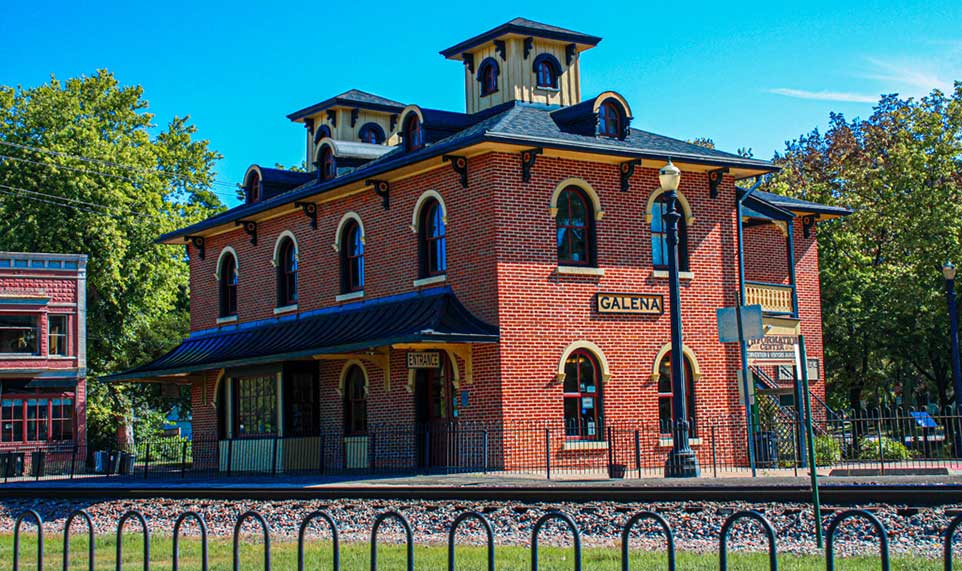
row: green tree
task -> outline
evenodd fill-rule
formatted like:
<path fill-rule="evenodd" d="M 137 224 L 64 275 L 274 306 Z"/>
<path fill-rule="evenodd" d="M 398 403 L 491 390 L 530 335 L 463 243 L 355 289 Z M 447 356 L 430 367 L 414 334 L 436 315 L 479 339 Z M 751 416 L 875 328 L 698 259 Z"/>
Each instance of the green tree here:
<path fill-rule="evenodd" d="M 869 118 L 849 120 L 839 114 L 831 114 L 829 129 L 823 134 L 817 130 L 788 143 L 785 152 L 774 157 L 783 170 L 768 182 L 766 190 L 853 209 L 853 215 L 840 220 L 824 221 L 818 225 L 826 362 L 834 403 L 857 408 L 865 405 L 892 404 L 898 386 L 917 385 L 944 406 L 950 403 L 951 381 L 944 286 L 939 268 L 946 259 L 962 260 L 962 82 L 949 94 L 936 91 L 921 99 L 884 95 Z"/>
<path fill-rule="evenodd" d="M 162 130 L 155 125 L 141 86 L 121 86 L 111 73 L 102 69 L 95 74 L 28 88 L 0 86 L 0 155 L 6 156 L 0 163 L 0 243 L 1 250 L 82 253 L 88 254 L 88 411 L 92 441 L 99 444 L 112 437 L 117 424 L 125 414 L 145 418 L 161 405 L 156 388 L 139 385 L 105 386 L 95 380 L 98 376 L 138 364 L 167 350 L 188 331 L 188 271 L 184 249 L 153 243 L 161 234 L 205 218 L 225 208 L 212 189 L 214 162 L 221 157 L 203 140 L 195 140 L 195 129 L 186 118 L 176 117 Z"/>

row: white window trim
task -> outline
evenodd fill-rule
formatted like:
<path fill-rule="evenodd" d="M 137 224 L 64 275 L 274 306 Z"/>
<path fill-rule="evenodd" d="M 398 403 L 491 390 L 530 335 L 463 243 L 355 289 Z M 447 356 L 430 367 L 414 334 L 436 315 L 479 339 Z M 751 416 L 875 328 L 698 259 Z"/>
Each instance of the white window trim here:
<path fill-rule="evenodd" d="M 360 290 L 347 293 L 341 294 L 335 296 L 335 302 L 341 302 L 359 299 L 364 297 L 364 290 Z"/>
<path fill-rule="evenodd" d="M 333 244 L 334 251 L 339 253 L 341 248 L 341 241 L 344 229 L 349 222 L 352 221 L 356 222 L 360 231 L 362 244 L 366 244 L 366 234 L 364 226 L 360 216 L 356 211 L 349 211 L 343 215 L 338 224 L 335 235 L 335 240 Z"/>
<path fill-rule="evenodd" d="M 556 270 L 557 274 L 562 275 L 596 276 L 600 277 L 605 275 L 605 269 L 596 267 L 586 266 L 579 266 L 559 265 Z"/>
<path fill-rule="evenodd" d="M 295 251 L 295 259 L 299 261 L 299 255 L 300 251 L 298 243 L 293 233 L 289 230 L 285 230 L 279 235 L 275 241 L 273 256 L 272 261 L 272 265 L 276 268 L 280 266 L 279 253 L 280 255 L 280 247 L 285 238 L 290 238 L 293 243 Z"/>
<path fill-rule="evenodd" d="M 673 447 L 673 437 L 659 437 L 658 446 L 660 448 L 669 448 Z M 693 446 L 699 446 L 703 444 L 702 438 L 689 438 L 689 444 Z"/>
<path fill-rule="evenodd" d="M 601 450 L 608 449 L 609 445 L 607 441 L 597 441 L 575 440 L 566 440 L 563 445 L 563 450 L 567 451 L 572 450 Z"/>
<path fill-rule="evenodd" d="M 442 283 L 446 282 L 447 277 L 446 274 L 439 274 L 441 275 L 432 276 L 424 278 L 417 279 L 413 281 L 413 287 L 420 287 Z"/>
<path fill-rule="evenodd" d="M 298 304 L 294 303 L 289 305 L 277 307 L 273 310 L 274 315 L 285 314 L 297 311 L 298 309 Z"/>
<path fill-rule="evenodd" d="M 448 221 L 447 216 L 448 214 L 446 205 L 440 193 L 435 190 L 427 190 L 421 194 L 416 202 L 412 217 L 412 222 L 410 226 L 412 233 L 418 233 L 420 229 L 419 224 L 420 224 L 421 212 L 425 204 L 432 198 L 437 200 L 441 209 L 442 217 L 442 221 L 447 227 Z"/>
<path fill-rule="evenodd" d="M 238 315 L 234 314 L 234 315 L 225 316 L 217 318 L 216 323 L 220 325 L 238 322 Z"/>
<path fill-rule="evenodd" d="M 666 270 L 653 270 L 653 277 L 659 279 L 665 279 L 669 278 L 669 272 Z M 679 279 L 684 280 L 693 280 L 695 276 L 694 277 L 694 272 L 688 271 L 679 271 Z"/>

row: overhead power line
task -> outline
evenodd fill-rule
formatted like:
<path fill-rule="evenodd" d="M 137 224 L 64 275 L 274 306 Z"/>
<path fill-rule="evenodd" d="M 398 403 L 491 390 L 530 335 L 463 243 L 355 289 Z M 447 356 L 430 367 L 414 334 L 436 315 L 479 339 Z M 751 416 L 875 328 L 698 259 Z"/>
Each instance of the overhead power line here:
<path fill-rule="evenodd" d="M 119 215 L 87 207 L 80 204 L 75 204 L 76 201 L 67 202 L 63 201 L 63 197 L 58 197 L 54 199 L 43 198 L 43 196 L 52 196 L 22 188 L 0 184 L 0 193 L 13 196 L 17 196 L 44 203 L 66 208 L 70 208 L 98 215 L 104 215 L 119 218 Z"/>

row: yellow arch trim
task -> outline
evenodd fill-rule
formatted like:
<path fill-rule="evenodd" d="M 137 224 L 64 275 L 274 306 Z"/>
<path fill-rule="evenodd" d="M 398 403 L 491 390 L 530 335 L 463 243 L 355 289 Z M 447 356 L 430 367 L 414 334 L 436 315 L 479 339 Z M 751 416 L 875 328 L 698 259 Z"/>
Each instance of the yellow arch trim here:
<path fill-rule="evenodd" d="M 597 113 L 604 102 L 608 99 L 614 99 L 620 103 L 629 119 L 633 117 L 631 109 L 626 99 L 618 93 L 614 91 L 606 91 L 596 96 L 593 106 L 593 112 Z"/>
<path fill-rule="evenodd" d="M 355 359 L 346 361 L 340 373 L 338 386 L 336 390 L 337 394 L 342 397 L 344 396 L 344 388 L 347 375 L 351 368 L 356 365 L 361 369 L 364 379 L 364 388 L 365 396 L 369 396 L 369 375 L 365 366 L 361 360 Z"/>
<path fill-rule="evenodd" d="M 692 382 L 696 382 L 702 377 L 702 372 L 696 356 L 693 350 L 688 345 L 683 345 L 683 354 L 690 363 L 692 374 Z M 671 350 L 671 343 L 668 343 L 660 349 L 654 360 L 652 372 L 649 378 L 654 382 L 658 382 L 660 375 L 659 368 L 660 364 L 664 358 Z"/>
<path fill-rule="evenodd" d="M 415 205 L 412 216 L 412 223 L 410 228 L 413 233 L 417 233 L 419 229 L 419 220 L 421 211 L 427 201 L 431 199 L 437 200 L 442 210 L 442 220 L 447 226 L 447 209 L 443 199 L 439 192 L 435 190 L 427 190 L 420 195 Z"/>
<path fill-rule="evenodd" d="M 237 269 L 238 276 L 240 275 L 239 264 L 239 259 L 235 250 L 230 246 L 225 246 L 221 251 L 218 258 L 214 275 L 217 280 L 219 280 L 221 276 L 221 269 L 224 257 L 227 253 L 233 256 L 235 261 L 235 266 Z"/>
<path fill-rule="evenodd" d="M 610 367 L 607 359 L 601 348 L 592 342 L 584 340 L 580 340 L 568 345 L 563 352 L 559 361 L 556 377 L 557 381 L 562 382 L 566 379 L 565 364 L 570 355 L 577 350 L 583 349 L 593 354 L 597 359 L 602 371 L 602 383 L 607 383 L 611 377 Z"/>
<path fill-rule="evenodd" d="M 275 241 L 274 250 L 272 258 L 272 265 L 276 268 L 279 264 L 278 255 L 279 257 L 279 247 L 285 238 L 290 238 L 295 246 L 295 258 L 299 260 L 299 256 L 300 252 L 299 245 L 295 236 L 290 230 L 284 230 L 277 238 Z"/>
<path fill-rule="evenodd" d="M 556 218 L 558 211 L 558 202 L 561 192 L 569 186 L 575 186 L 584 191 L 591 201 L 596 221 L 600 221 L 604 215 L 599 196 L 590 184 L 583 179 L 573 177 L 561 181 L 556 187 L 551 197 L 550 204 L 550 213 L 552 218 Z"/>
<path fill-rule="evenodd" d="M 686 225 L 690 227 L 694 224 L 695 220 L 691 206 L 682 192 L 677 191 L 677 200 L 685 217 Z M 651 223 L 653 216 L 653 207 L 655 202 L 660 195 L 664 193 L 664 190 L 659 188 L 651 193 L 647 202 L 645 218 L 647 223 Z"/>
<path fill-rule="evenodd" d="M 339 252 L 341 245 L 341 237 L 345 227 L 349 221 L 355 221 L 358 225 L 360 229 L 362 243 L 365 243 L 366 237 L 366 232 L 362 221 L 359 215 L 354 211 L 349 211 L 343 215 L 337 226 L 333 248 L 335 252 Z"/>
<path fill-rule="evenodd" d="M 423 127 L 424 124 L 424 116 L 419 106 L 412 104 L 407 106 L 399 113 L 398 118 L 399 119 L 395 129 L 391 134 L 391 136 L 396 135 L 400 136 L 403 131 L 403 127 L 407 119 L 408 113 L 416 113 Z"/>

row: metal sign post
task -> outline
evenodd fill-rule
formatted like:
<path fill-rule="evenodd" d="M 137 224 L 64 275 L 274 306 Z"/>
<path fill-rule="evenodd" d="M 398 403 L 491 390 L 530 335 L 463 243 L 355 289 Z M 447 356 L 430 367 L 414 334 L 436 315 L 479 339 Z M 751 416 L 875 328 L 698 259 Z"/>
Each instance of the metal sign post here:
<path fill-rule="evenodd" d="M 812 493 L 813 513 L 816 529 L 815 529 L 817 545 L 821 549 L 823 545 L 817 465 L 814 442 L 814 432 L 811 411 L 811 397 L 810 393 L 807 355 L 804 335 L 799 335 L 799 344 L 800 360 L 807 365 L 801 368 L 802 386 L 804 397 L 804 412 L 806 419 L 806 437 L 808 448 L 809 465 Z"/>
<path fill-rule="evenodd" d="M 762 320 L 762 309 L 760 305 L 742 306 L 739 298 L 739 304 L 732 308 L 721 308 L 716 311 L 719 333 L 719 340 L 724 343 L 737 341 L 740 347 L 742 367 L 740 376 L 745 399 L 748 454 L 752 477 L 757 477 L 757 472 L 755 456 L 753 407 L 752 396 L 752 377 L 749 371 L 747 353 L 747 339 L 764 336 L 764 332 Z M 735 329 L 735 335 L 732 335 L 732 329 Z"/>

